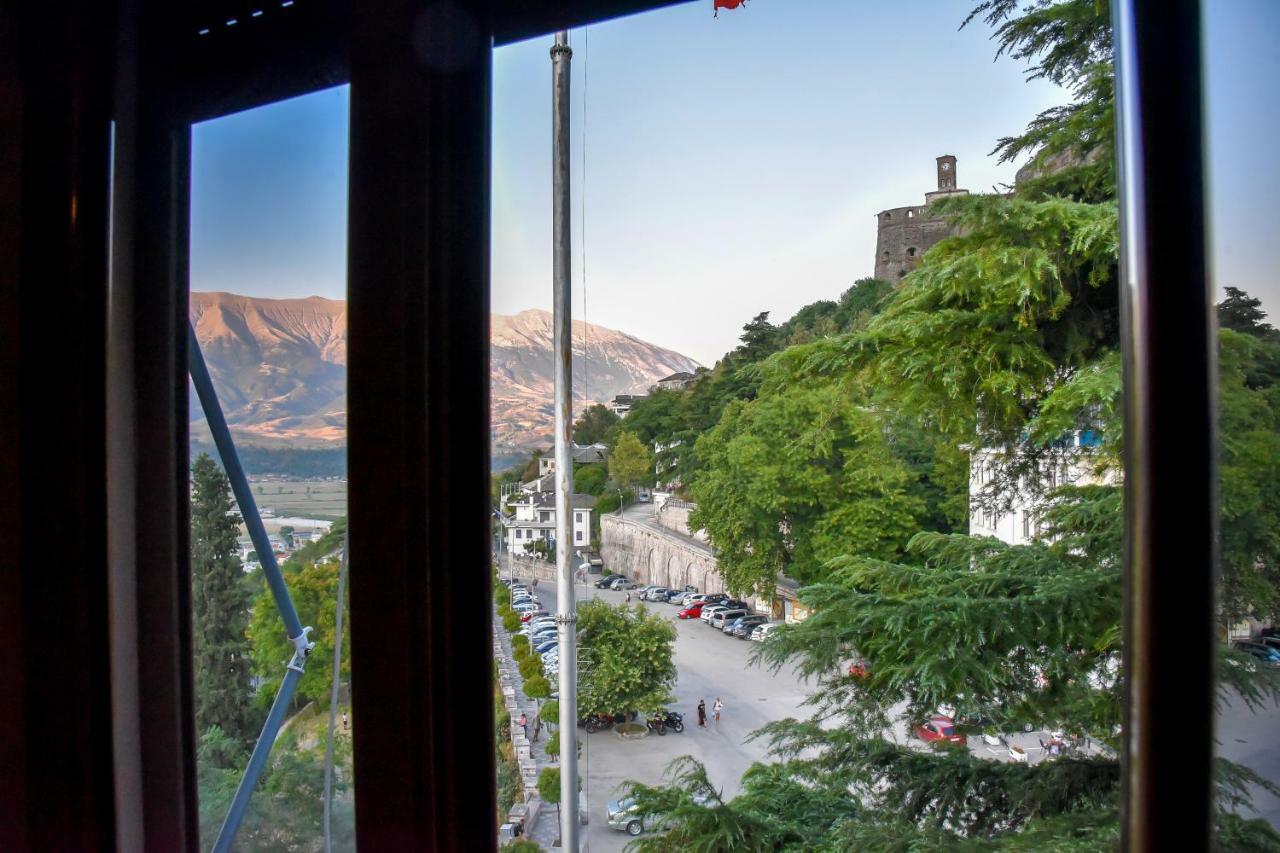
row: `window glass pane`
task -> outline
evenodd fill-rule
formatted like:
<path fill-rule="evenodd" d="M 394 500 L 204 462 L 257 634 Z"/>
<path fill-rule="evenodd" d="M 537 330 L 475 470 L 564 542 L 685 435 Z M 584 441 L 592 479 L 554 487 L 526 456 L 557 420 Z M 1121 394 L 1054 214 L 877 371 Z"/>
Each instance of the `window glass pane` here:
<path fill-rule="evenodd" d="M 1109 9 L 1091 0 L 1066 0 L 1033 14 L 1018 4 L 992 3 L 956 33 L 966 14 L 927 4 L 832 4 L 802 13 L 797 5 L 686 4 L 573 32 L 570 108 L 575 442 L 604 445 L 604 462 L 575 458 L 575 489 L 594 501 L 578 611 L 581 771 L 591 847 L 618 850 L 626 832 L 672 831 L 681 845 L 699 847 L 731 824 L 765 847 L 792 849 L 943 848 L 994 835 L 994 842 L 1116 846 L 1118 833 L 1122 540 L 1119 327 Z M 495 519 L 506 529 L 520 521 L 520 495 L 555 489 L 539 479 L 552 448 L 550 36 L 494 52 L 492 375 Z M 498 733 L 500 825 L 523 820 L 535 841 L 555 840 L 555 815 L 529 783 L 553 759 L 517 725 Z M 561 670 L 554 657 L 527 659 L 519 622 L 498 590 L 500 702 L 505 713 L 535 721 Z M 1007 763 L 1027 765 L 1017 784 L 1055 786 L 1062 755 L 1088 764 L 1089 783 L 1033 813 L 1017 810 Z M 612 690 L 628 643 L 593 644 L 604 626 L 641 633 L 652 615 L 654 649 L 626 691 Z M 551 582 L 551 549 L 504 549 L 495 539 L 500 578 Z M 936 811 L 902 807 L 954 761 L 1010 799 L 941 784 Z M 684 714 L 679 738 L 644 719 L 660 709 Z M 725 634 L 744 613 L 766 616 L 770 632 Z M 689 588 L 715 597 L 700 609 L 662 592 Z M 600 735 L 633 721 L 644 742 Z M 712 752 L 692 738 L 718 737 Z M 694 756 L 672 776 L 671 760 Z"/>
<path fill-rule="evenodd" d="M 235 838 L 236 850 L 325 850 L 326 828 L 334 851 L 355 847 L 348 628 L 345 595 L 339 615 L 339 588 L 345 585 L 346 477 L 346 242 L 347 90 L 343 87 L 205 122 L 193 128 L 190 317 L 272 553 L 299 619 L 314 645 L 292 697 L 283 706 L 282 723 Z M 220 452 L 194 394 L 191 407 L 193 615 L 201 846 L 212 847 L 296 650 L 266 579 L 266 554 L 252 540 L 245 522 L 249 509 L 233 497 Z M 335 647 L 341 650 L 335 679 Z"/>
<path fill-rule="evenodd" d="M 1204 5 L 1204 43 L 1211 259 L 1218 324 L 1219 514 L 1219 677 L 1227 683 L 1218 698 L 1217 752 L 1234 772 L 1251 771 L 1258 777 L 1242 784 L 1250 799 L 1222 806 L 1244 818 L 1259 818 L 1272 828 L 1280 828 L 1280 798 L 1265 787 L 1280 782 L 1280 735 L 1274 727 L 1279 700 L 1272 686 L 1278 664 L 1270 647 L 1280 616 L 1280 396 L 1280 335 L 1274 327 L 1280 312 L 1280 283 L 1275 275 L 1280 253 L 1273 236 L 1280 200 L 1263 189 L 1280 180 L 1280 169 L 1268 143 L 1280 129 L 1276 110 L 1268 106 L 1280 81 L 1280 64 L 1270 36 L 1280 25 L 1280 7 L 1256 0 Z"/>

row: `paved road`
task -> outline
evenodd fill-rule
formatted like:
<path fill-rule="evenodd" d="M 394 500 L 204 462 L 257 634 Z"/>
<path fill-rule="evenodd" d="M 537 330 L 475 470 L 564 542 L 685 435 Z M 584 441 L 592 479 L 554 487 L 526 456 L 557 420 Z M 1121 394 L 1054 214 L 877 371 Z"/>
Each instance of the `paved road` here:
<path fill-rule="evenodd" d="M 607 801 L 617 797 L 616 788 L 628 778 L 651 784 L 663 782 L 663 771 L 670 762 L 681 755 L 691 755 L 707 764 L 712 781 L 729 797 L 737 793 L 742 774 L 755 761 L 766 758 L 764 743 L 747 741 L 747 736 L 768 721 L 805 714 L 800 705 L 811 689 L 791 671 L 775 673 L 747 664 L 755 644 L 726 636 L 697 620 L 677 620 L 678 607 L 653 603 L 647 606 L 676 624 L 675 662 L 678 672 L 673 709 L 685 715 L 686 729 L 683 734 L 652 735 L 640 740 L 622 740 L 609 731 L 589 735 L 580 728 L 577 735 L 584 743 L 584 763 L 590 820 L 588 836 L 592 853 L 622 850 L 629 836 L 608 828 L 605 815 Z M 718 695 L 726 706 L 718 727 L 711 719 L 705 731 L 696 725 L 697 700 L 705 698 L 708 711 Z M 587 596 L 598 596 L 612 603 L 621 603 L 622 593 L 590 591 Z"/>
<path fill-rule="evenodd" d="M 1218 722 L 1218 755 L 1249 767 L 1269 781 L 1280 783 L 1280 706 L 1269 704 L 1255 713 L 1238 699 L 1222 708 Z M 1255 787 L 1253 809 L 1244 811 L 1249 817 L 1261 817 L 1280 830 L 1280 798 Z"/>

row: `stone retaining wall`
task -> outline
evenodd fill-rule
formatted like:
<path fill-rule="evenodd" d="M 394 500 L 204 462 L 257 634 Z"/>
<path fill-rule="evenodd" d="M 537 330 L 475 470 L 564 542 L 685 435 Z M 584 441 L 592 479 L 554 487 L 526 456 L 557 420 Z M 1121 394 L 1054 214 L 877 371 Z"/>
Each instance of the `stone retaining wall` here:
<path fill-rule="evenodd" d="M 651 528 L 617 516 L 604 516 L 601 520 L 601 551 L 606 566 L 615 573 L 619 573 L 646 584 L 656 584 L 671 587 L 696 586 L 700 591 L 711 593 L 724 592 L 723 583 L 713 556 L 674 537 L 667 537 Z"/>

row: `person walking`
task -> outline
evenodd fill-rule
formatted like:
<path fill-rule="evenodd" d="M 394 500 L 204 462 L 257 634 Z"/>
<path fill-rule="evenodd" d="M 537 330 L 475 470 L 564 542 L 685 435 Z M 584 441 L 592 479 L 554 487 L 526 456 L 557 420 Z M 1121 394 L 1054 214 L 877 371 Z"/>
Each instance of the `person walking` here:
<path fill-rule="evenodd" d="M 535 715 L 535 720 L 534 731 L 532 739 L 533 742 L 537 742 L 539 739 L 542 726 L 542 720 L 541 719 L 540 712 Z"/>
<path fill-rule="evenodd" d="M 522 728 L 525 737 L 528 738 L 528 721 L 525 713 L 522 712 L 517 722 Z"/>
<path fill-rule="evenodd" d="M 706 720 L 706 714 L 705 699 L 700 699 L 697 708 L 698 723 L 699 727 L 705 728 Z"/>
<path fill-rule="evenodd" d="M 631 599 L 631 594 L 628 590 L 625 595 L 625 601 L 626 603 L 630 603 Z"/>
<path fill-rule="evenodd" d="M 721 712 L 723 708 L 723 704 L 720 698 L 717 697 L 712 708 L 715 721 L 718 726 L 721 716 Z"/>

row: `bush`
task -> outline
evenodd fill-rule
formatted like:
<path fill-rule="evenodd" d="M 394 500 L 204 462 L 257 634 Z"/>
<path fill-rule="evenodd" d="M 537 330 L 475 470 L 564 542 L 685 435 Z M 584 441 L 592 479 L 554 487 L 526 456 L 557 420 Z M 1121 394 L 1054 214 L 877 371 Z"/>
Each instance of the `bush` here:
<path fill-rule="evenodd" d="M 518 657 L 522 654 L 528 654 L 531 650 L 529 644 L 529 639 L 525 635 L 519 634 L 515 634 L 512 638 L 513 654 Z"/>
<path fill-rule="evenodd" d="M 546 678 L 539 674 L 527 679 L 524 684 L 524 692 L 527 697 L 531 699 L 546 699 L 550 694 L 550 685 Z"/>
<path fill-rule="evenodd" d="M 559 755 L 560 749 L 560 735 L 558 731 L 548 739 L 545 746 L 545 750 L 548 755 L 555 757 Z"/>
<path fill-rule="evenodd" d="M 502 617 L 502 623 L 505 630 L 509 633 L 514 633 L 518 631 L 522 624 L 519 616 L 512 612 Z"/>
<path fill-rule="evenodd" d="M 507 843 L 500 848 L 501 853 L 544 853 L 544 849 L 535 842 L 523 837 Z"/>
<path fill-rule="evenodd" d="M 536 657 L 528 656 L 518 662 L 518 668 L 520 673 L 526 684 L 531 679 L 535 677 L 540 677 L 542 673 L 542 667 L 541 660 Z"/>
<path fill-rule="evenodd" d="M 558 701 L 554 700 L 548 700 L 541 708 L 539 712 L 544 725 L 558 725 L 559 717 L 559 708 Z"/>

